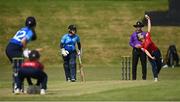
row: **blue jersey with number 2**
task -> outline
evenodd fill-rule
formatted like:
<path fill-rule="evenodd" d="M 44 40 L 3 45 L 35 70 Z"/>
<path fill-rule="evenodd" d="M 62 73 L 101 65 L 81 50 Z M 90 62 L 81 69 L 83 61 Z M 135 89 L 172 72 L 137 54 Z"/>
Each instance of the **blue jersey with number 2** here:
<path fill-rule="evenodd" d="M 10 38 L 10 43 L 13 43 L 18 45 L 23 46 L 21 42 L 23 38 L 25 38 L 27 43 L 30 41 L 33 35 L 33 33 L 31 29 L 27 27 L 23 27 L 25 28 L 22 28 L 18 31 L 17 32 L 11 40 Z"/>
<path fill-rule="evenodd" d="M 79 43 L 80 41 L 80 39 L 78 35 L 76 34 L 72 35 L 68 34 L 66 34 L 62 37 L 61 42 L 62 43 L 64 48 L 68 51 L 75 51 L 76 49 L 76 45 L 75 47 L 76 43 Z"/>

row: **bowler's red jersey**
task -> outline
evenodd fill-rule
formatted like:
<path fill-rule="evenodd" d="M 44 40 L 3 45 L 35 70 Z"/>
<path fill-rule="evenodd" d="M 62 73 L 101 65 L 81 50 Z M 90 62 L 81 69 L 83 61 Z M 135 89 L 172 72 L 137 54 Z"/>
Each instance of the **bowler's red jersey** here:
<path fill-rule="evenodd" d="M 150 35 L 150 32 L 147 32 L 146 34 L 145 41 L 142 43 L 142 47 L 145 51 L 145 49 L 151 53 L 152 53 L 157 50 L 158 50 L 157 46 L 153 43 Z"/>

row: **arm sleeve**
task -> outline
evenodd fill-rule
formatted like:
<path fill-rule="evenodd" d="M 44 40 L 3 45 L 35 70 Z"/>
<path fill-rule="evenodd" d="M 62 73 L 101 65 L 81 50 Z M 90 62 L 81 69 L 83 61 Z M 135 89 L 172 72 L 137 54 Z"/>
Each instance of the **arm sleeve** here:
<path fill-rule="evenodd" d="M 78 49 L 81 50 L 81 43 L 79 42 L 76 44 L 78 45 Z"/>
<path fill-rule="evenodd" d="M 27 33 L 25 37 L 27 42 L 28 42 L 32 39 L 33 35 L 33 33 L 34 32 L 31 31 L 27 32 Z"/>
<path fill-rule="evenodd" d="M 130 39 L 129 45 L 133 47 L 134 49 L 135 46 L 133 42 L 133 36 L 131 36 Z"/>
<path fill-rule="evenodd" d="M 81 50 L 81 48 L 80 37 L 78 35 L 77 41 L 78 49 Z"/>
<path fill-rule="evenodd" d="M 65 39 L 65 35 L 61 38 L 59 46 L 61 49 L 64 47 Z"/>
<path fill-rule="evenodd" d="M 60 43 L 59 48 L 62 49 L 63 47 L 63 43 Z"/>
<path fill-rule="evenodd" d="M 65 35 L 61 38 L 60 43 L 65 43 L 66 36 Z"/>
<path fill-rule="evenodd" d="M 80 38 L 81 37 L 77 36 L 77 43 L 80 43 Z"/>
<path fill-rule="evenodd" d="M 37 36 L 35 30 L 33 28 L 32 33 L 33 31 L 32 39 L 31 40 L 33 41 L 37 39 Z"/>

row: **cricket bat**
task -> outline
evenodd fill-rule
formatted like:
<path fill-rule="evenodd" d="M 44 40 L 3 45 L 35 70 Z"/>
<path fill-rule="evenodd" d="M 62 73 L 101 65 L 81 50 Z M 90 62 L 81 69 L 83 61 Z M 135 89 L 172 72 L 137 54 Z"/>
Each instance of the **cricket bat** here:
<path fill-rule="evenodd" d="M 78 58 L 79 62 L 79 68 L 81 81 L 85 82 L 85 76 L 82 63 L 81 56 L 79 54 Z"/>

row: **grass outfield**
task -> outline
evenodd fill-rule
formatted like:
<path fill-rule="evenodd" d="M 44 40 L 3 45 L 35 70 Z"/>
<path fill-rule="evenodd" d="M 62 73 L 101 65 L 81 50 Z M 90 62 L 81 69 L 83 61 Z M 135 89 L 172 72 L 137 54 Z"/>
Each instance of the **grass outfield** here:
<path fill-rule="evenodd" d="M 100 66 L 96 67 L 92 66 L 85 66 L 86 76 L 86 82 L 82 82 L 78 81 L 74 83 L 64 81 L 64 75 L 63 68 L 58 65 L 54 65 L 52 66 L 46 66 L 49 68 L 45 71 L 47 71 L 49 76 L 48 88 L 47 95 L 43 96 L 39 95 L 29 95 L 25 94 L 19 95 L 13 95 L 11 92 L 11 86 L 10 79 L 11 81 L 10 73 L 9 69 L 3 69 L 0 73 L 0 78 L 1 82 L 0 87 L 1 91 L 0 92 L 0 100 L 12 101 L 18 101 L 22 100 L 27 101 L 37 101 L 42 100 L 47 101 L 51 100 L 52 101 L 58 100 L 71 101 L 99 101 L 97 100 L 106 101 L 132 101 L 130 100 L 137 101 L 178 101 L 180 100 L 179 96 L 180 88 L 179 83 L 180 85 L 180 69 L 179 67 L 173 68 L 163 68 L 160 74 L 158 82 L 154 82 L 152 78 L 152 73 L 151 68 L 148 68 L 148 79 L 145 81 L 141 80 L 141 71 L 139 67 L 138 70 L 138 80 L 134 81 L 123 81 L 119 79 L 121 79 L 121 75 L 120 68 L 117 66 Z M 6 74 L 8 74 L 7 78 L 2 76 Z M 6 66 L 4 67 L 8 67 L 10 66 Z M 78 78 L 79 80 L 79 75 Z"/>
<path fill-rule="evenodd" d="M 16 32 L 20 27 L 24 26 L 24 21 L 28 15 L 32 15 L 36 17 L 37 21 L 37 25 L 36 29 L 38 38 L 35 42 L 29 43 L 27 47 L 30 49 L 41 47 L 45 49 L 42 53 L 42 61 L 46 64 L 52 64 L 63 63 L 59 55 L 59 41 L 63 34 L 67 33 L 67 26 L 72 23 L 77 24 L 78 26 L 78 33 L 81 39 L 83 50 L 83 62 L 88 65 L 107 64 L 115 64 L 119 63 L 120 56 L 125 55 L 130 55 L 132 49 L 129 45 L 129 39 L 131 34 L 135 30 L 133 26 L 136 22 L 138 20 L 143 18 L 145 11 L 164 11 L 168 10 L 168 0 L 75 0 L 11 0 L 1 0 L 0 5 L 0 14 L 1 12 L 0 21 L 0 50 L 4 51 L 8 42 L 7 42 Z M 178 36 L 180 31 L 179 27 L 169 26 L 152 26 L 152 38 L 153 40 L 161 50 L 164 56 L 170 44 L 176 44 L 177 46 L 178 52 L 180 52 L 180 36 Z M 7 65 L 8 61 L 4 53 L 0 53 L 0 58 L 3 58 L 2 63 Z M 144 27 L 144 30 L 147 31 L 147 27 Z"/>

